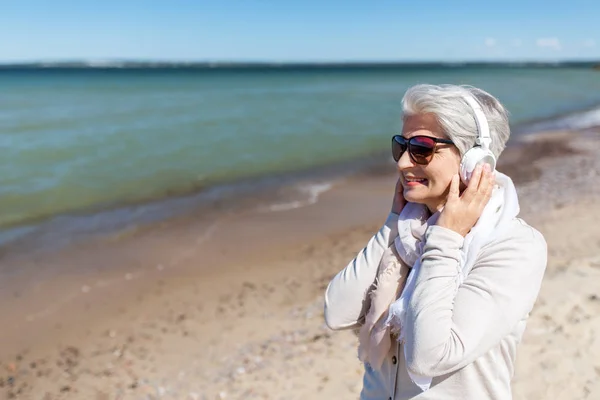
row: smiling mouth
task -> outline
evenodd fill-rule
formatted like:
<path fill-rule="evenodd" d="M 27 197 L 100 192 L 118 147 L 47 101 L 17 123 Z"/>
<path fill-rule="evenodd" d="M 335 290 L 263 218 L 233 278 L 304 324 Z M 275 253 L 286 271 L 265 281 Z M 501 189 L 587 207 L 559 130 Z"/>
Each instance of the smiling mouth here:
<path fill-rule="evenodd" d="M 405 181 L 406 185 L 411 186 L 413 186 L 421 184 L 425 184 L 429 181 L 427 179 L 423 178 L 405 178 Z"/>

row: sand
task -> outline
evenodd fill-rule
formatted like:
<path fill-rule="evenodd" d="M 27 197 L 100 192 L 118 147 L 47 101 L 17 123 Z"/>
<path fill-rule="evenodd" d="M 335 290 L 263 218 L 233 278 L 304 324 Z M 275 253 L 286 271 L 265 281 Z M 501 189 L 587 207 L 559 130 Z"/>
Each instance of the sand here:
<path fill-rule="evenodd" d="M 384 221 L 390 206 L 395 177 L 388 171 L 370 171 L 335 181 L 316 203 L 295 209 L 268 213 L 241 209 L 237 212 L 193 215 L 115 237 L 91 241 L 53 253 L 25 254 L 1 258 L 0 311 L 3 323 L 0 344 L 0 399 L 312 399 L 357 398 L 361 388 L 362 367 L 356 357 L 356 337 L 350 332 L 330 332 L 323 322 L 323 292 L 330 278 L 355 256 Z M 515 399 L 600 399 L 600 208 L 600 138 L 593 132 L 578 135 L 574 146 L 566 147 L 563 133 L 544 134 L 508 150 L 500 169 L 510 174 L 518 185 L 523 217 L 544 234 L 549 246 L 549 263 L 543 286 L 519 351 L 513 392 Z"/>

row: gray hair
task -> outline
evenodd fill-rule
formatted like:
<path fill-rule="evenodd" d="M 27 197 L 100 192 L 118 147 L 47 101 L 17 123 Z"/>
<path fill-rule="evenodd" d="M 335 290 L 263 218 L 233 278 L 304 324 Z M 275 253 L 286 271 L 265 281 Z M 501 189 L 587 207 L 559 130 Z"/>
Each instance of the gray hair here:
<path fill-rule="evenodd" d="M 445 134 L 448 138 L 454 142 L 460 153 L 461 157 L 474 146 L 478 133 L 473 109 L 464 98 L 469 95 L 473 97 L 479 102 L 488 121 L 490 134 L 492 141 L 490 149 L 497 159 L 505 148 L 510 135 L 508 112 L 496 98 L 483 90 L 468 85 L 438 85 L 420 84 L 407 89 L 402 101 L 403 116 L 409 116 L 424 113 L 433 113 L 436 117 Z"/>

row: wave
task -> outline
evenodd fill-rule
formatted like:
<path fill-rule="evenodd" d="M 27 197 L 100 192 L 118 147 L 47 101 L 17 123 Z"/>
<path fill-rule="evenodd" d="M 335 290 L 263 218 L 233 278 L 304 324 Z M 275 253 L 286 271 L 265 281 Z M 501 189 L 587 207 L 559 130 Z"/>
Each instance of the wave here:
<path fill-rule="evenodd" d="M 298 191 L 303 194 L 308 196 L 307 198 L 300 200 L 294 200 L 289 202 L 277 203 L 261 208 L 260 211 L 265 212 L 278 212 L 291 210 L 316 204 L 321 194 L 327 192 L 333 187 L 333 183 L 329 182 L 324 183 L 320 183 L 306 184 L 298 187 Z"/>
<path fill-rule="evenodd" d="M 534 122 L 526 125 L 524 130 L 529 133 L 546 131 L 561 130 L 584 130 L 594 128 L 600 126 L 600 105 L 591 109 L 571 113 L 546 119 L 538 122 Z"/>

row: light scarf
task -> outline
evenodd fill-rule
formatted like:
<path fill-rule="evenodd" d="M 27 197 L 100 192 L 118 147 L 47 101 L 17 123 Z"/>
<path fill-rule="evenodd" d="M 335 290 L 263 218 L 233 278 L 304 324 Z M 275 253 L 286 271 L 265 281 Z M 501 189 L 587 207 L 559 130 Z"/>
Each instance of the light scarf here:
<path fill-rule="evenodd" d="M 425 205 L 414 203 L 407 203 L 400 214 L 398 221 L 398 235 L 392 247 L 385 252 L 381 260 L 374 289 L 370 292 L 370 305 L 359 333 L 359 359 L 370 364 L 372 368 L 379 370 L 391 347 L 391 335 L 397 336 L 397 340 L 402 343 L 404 339 L 404 329 L 409 300 L 414 291 L 417 277 L 420 269 L 426 231 L 429 226 L 435 225 L 440 215 L 441 210 L 428 217 L 428 211 Z M 512 180 L 496 170 L 495 177 L 496 184 L 491 197 L 476 224 L 465 237 L 461 252 L 461 261 L 457 271 L 456 291 L 471 270 L 477 258 L 480 249 L 500 234 L 505 228 L 519 213 L 519 206 L 517 193 Z M 411 380 L 424 391 L 430 388 L 432 378 L 415 374 L 408 371 Z M 405 265 L 398 260 L 393 251 L 394 249 Z M 408 273 L 405 264 L 412 267 Z"/>

